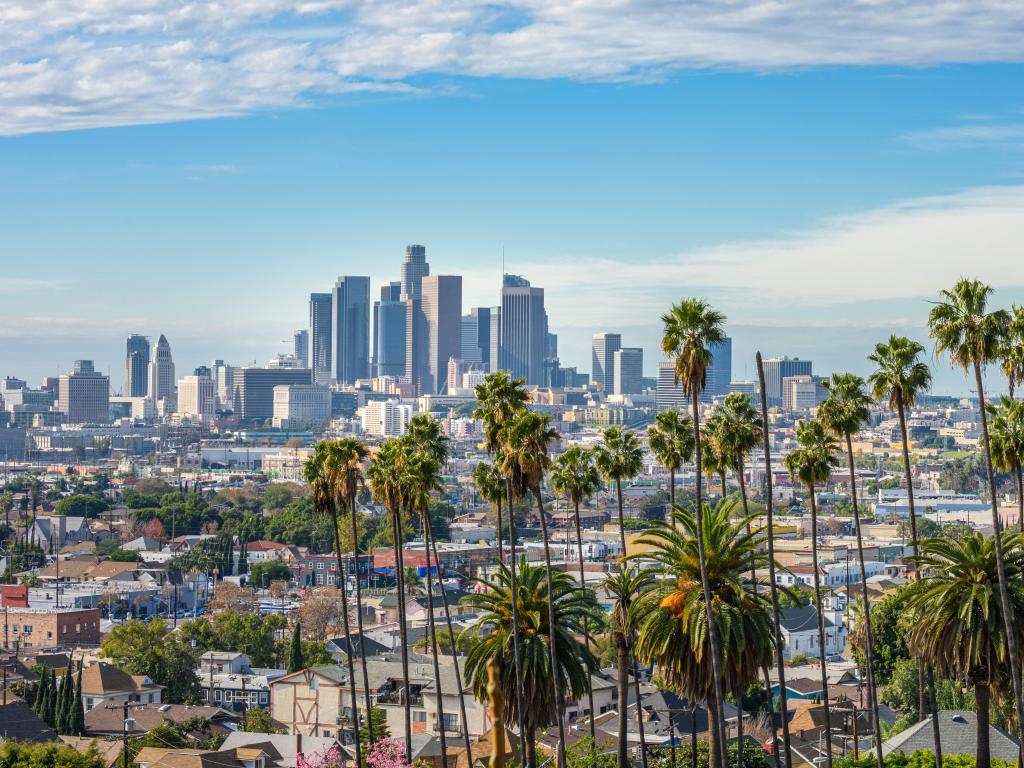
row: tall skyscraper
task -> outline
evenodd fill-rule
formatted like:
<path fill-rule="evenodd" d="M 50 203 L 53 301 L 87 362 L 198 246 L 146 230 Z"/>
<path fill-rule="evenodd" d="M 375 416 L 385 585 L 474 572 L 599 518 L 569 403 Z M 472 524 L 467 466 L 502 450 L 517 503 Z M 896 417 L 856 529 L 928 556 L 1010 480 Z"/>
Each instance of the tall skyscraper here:
<path fill-rule="evenodd" d="M 812 362 L 808 360 L 802 360 L 798 358 L 777 357 L 765 359 L 763 363 L 764 368 L 766 397 L 769 406 L 781 406 L 783 402 L 783 380 L 788 377 L 805 376 L 812 376 Z"/>
<path fill-rule="evenodd" d="M 707 379 L 703 399 L 708 401 L 715 397 L 720 397 L 729 394 L 732 377 L 732 338 L 726 337 L 721 343 L 711 346 L 712 363 L 707 372 Z"/>
<path fill-rule="evenodd" d="M 462 317 L 461 359 L 471 362 L 480 362 L 489 368 L 492 342 L 492 315 L 496 314 L 496 308 L 484 307 L 473 307 L 470 312 Z"/>
<path fill-rule="evenodd" d="M 153 347 L 148 372 L 148 395 L 156 404 L 163 399 L 172 406 L 175 398 L 175 369 L 169 344 L 165 336 L 161 334 L 157 342 Z"/>
<path fill-rule="evenodd" d="M 380 300 L 374 303 L 373 312 L 373 371 L 375 376 L 402 376 L 405 370 L 406 323 L 407 308 L 401 298 L 401 282 L 393 281 L 380 288 Z"/>
<path fill-rule="evenodd" d="M 362 276 L 340 276 L 336 282 L 332 295 L 332 356 L 333 378 L 339 385 L 351 385 L 358 379 L 369 379 L 370 371 L 370 278 Z"/>
<path fill-rule="evenodd" d="M 148 370 L 150 354 L 150 341 L 145 337 L 138 334 L 133 334 L 128 337 L 126 345 L 126 374 L 124 394 L 129 397 L 146 397 L 148 388 Z"/>
<path fill-rule="evenodd" d="M 64 413 L 69 423 L 105 423 L 110 421 L 110 383 L 108 377 L 96 371 L 92 360 L 76 360 L 72 371 L 61 376 L 58 385 L 58 410 Z"/>
<path fill-rule="evenodd" d="M 613 356 L 614 378 L 613 393 L 619 395 L 639 394 L 642 388 L 643 368 L 643 349 L 638 347 L 623 347 L 616 351 Z"/>
<path fill-rule="evenodd" d="M 309 307 L 309 344 L 310 366 L 313 372 L 314 384 L 327 385 L 331 382 L 332 368 L 332 295 L 328 293 L 311 293 Z"/>
<path fill-rule="evenodd" d="M 422 392 L 434 394 L 443 393 L 446 389 L 449 359 L 460 357 L 461 338 L 462 276 L 439 275 L 435 276 L 425 276 L 422 280 L 421 304 L 426 326 L 428 351 L 426 388 Z"/>
<path fill-rule="evenodd" d="M 501 329 L 501 307 L 498 306 L 490 308 L 490 321 L 489 344 L 485 361 L 487 365 L 487 370 L 492 372 L 500 369 Z"/>
<path fill-rule="evenodd" d="M 547 327 L 544 306 L 544 289 L 533 287 L 524 278 L 514 275 L 504 275 L 501 293 L 501 331 L 500 368 L 509 372 L 513 377 L 524 378 L 528 384 L 543 385 Z"/>
<path fill-rule="evenodd" d="M 198 420 L 207 421 L 212 420 L 215 415 L 217 395 L 215 383 L 208 375 L 193 375 L 183 377 L 178 383 L 177 403 L 175 412 L 180 416 Z"/>
<path fill-rule="evenodd" d="M 308 329 L 299 329 L 294 331 L 293 338 L 293 355 L 298 360 L 300 367 L 305 368 L 309 367 L 309 333 Z"/>
<path fill-rule="evenodd" d="M 614 355 L 621 347 L 621 334 L 615 333 L 599 333 L 592 336 L 592 369 L 591 382 L 600 385 L 605 394 L 610 394 L 614 392 Z"/>
<path fill-rule="evenodd" d="M 301 384 L 306 385 L 311 384 L 311 373 L 310 369 L 285 368 L 234 368 L 235 399 L 237 404 L 236 414 L 242 423 L 253 425 L 262 425 L 273 417 L 274 395 L 274 387 L 281 385 Z"/>
<path fill-rule="evenodd" d="M 421 293 L 422 279 L 430 274 L 429 264 L 426 260 L 425 253 L 425 246 L 414 244 L 406 246 L 406 256 L 401 266 L 400 275 L 401 293 L 400 300 L 415 299 L 420 297 Z"/>
<path fill-rule="evenodd" d="M 405 356 L 404 375 L 414 387 L 417 393 L 427 392 L 429 363 L 427 336 L 427 325 L 420 298 L 411 298 L 402 302 L 406 310 L 405 331 Z"/>

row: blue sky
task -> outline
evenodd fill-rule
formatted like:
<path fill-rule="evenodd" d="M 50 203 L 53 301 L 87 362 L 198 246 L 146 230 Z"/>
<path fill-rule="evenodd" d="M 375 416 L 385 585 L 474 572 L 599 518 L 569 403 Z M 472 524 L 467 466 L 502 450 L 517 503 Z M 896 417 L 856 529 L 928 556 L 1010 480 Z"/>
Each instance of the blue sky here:
<path fill-rule="evenodd" d="M 541 3 L 480 6 L 468 0 L 447 9 L 418 3 L 316 4 L 321 12 L 298 12 L 283 0 L 226 2 L 223 19 L 197 19 L 186 2 L 126 0 L 106 18 L 55 17 L 30 28 L 29 14 L 0 63 L 0 207 L 0 374 L 37 378 L 67 370 L 75 357 L 93 357 L 120 384 L 125 335 L 167 333 L 181 372 L 217 356 L 238 364 L 268 359 L 306 318 L 306 297 L 345 272 L 394 279 L 406 242 L 425 243 L 433 272 L 465 274 L 465 307 L 496 302 L 501 251 L 508 267 L 548 290 L 548 308 L 565 363 L 589 369 L 589 335 L 600 330 L 622 330 L 625 343 L 644 345 L 648 371 L 657 366 L 658 316 L 673 298 L 704 294 L 730 316 L 736 379 L 752 373 L 753 351 L 811 357 L 820 373 L 849 368 L 864 373 L 869 346 L 894 331 L 922 337 L 928 298 L 963 272 L 996 284 L 1000 303 L 1024 302 L 1024 98 L 1021 94 L 1024 14 L 965 4 L 905 37 L 912 19 L 867 12 L 845 20 L 855 32 L 826 34 L 847 10 L 821 0 L 799 30 L 752 1 L 748 18 L 730 18 L 725 40 L 717 17 L 696 26 L 644 17 L 651 5 L 584 3 L 574 16 Z M 969 388 L 941 362 L 936 389 L 959 392 Z M 144 10 L 163 5 L 167 14 L 159 26 Z"/>

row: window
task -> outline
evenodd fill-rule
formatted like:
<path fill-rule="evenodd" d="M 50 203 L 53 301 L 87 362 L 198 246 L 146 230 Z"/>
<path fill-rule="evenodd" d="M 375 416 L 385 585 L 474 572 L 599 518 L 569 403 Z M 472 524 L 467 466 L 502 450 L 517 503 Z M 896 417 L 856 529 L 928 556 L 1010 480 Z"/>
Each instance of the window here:
<path fill-rule="evenodd" d="M 458 719 L 457 715 L 445 713 L 443 718 L 444 732 L 454 732 L 459 730 Z"/>
<path fill-rule="evenodd" d="M 421 710 L 416 710 L 412 712 L 413 716 L 413 721 L 419 723 L 425 723 L 427 719 L 425 711 Z"/>
<path fill-rule="evenodd" d="M 12 632 L 14 633 L 18 633 L 19 631 L 19 625 L 15 624 L 12 627 Z"/>
<path fill-rule="evenodd" d="M 27 634 L 31 634 L 33 629 L 31 625 L 23 625 L 23 632 Z"/>
<path fill-rule="evenodd" d="M 219 689 L 215 689 L 214 692 L 214 700 L 218 702 L 222 700 L 222 691 Z"/>
<path fill-rule="evenodd" d="M 47 630 L 47 639 L 52 639 L 53 635 L 52 631 Z"/>
<path fill-rule="evenodd" d="M 318 570 L 322 570 L 324 568 L 324 564 L 322 561 L 318 561 L 320 562 L 317 562 L 316 566 Z"/>

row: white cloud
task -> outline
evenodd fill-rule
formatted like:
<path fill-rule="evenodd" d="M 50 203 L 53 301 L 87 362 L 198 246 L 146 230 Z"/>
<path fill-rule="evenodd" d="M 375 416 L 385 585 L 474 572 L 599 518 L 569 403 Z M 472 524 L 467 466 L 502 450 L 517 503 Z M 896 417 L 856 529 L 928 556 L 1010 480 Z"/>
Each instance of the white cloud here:
<path fill-rule="evenodd" d="M 917 0 L 889 3 L 866 0 L 808 0 L 797 4 L 763 0 L 569 0 L 516 0 L 496 3 L 483 0 L 208 0 L 10 0 L 0 6 L 0 134 L 11 134 L 237 115 L 259 110 L 302 105 L 318 95 L 370 90 L 410 92 L 409 78 L 422 74 L 616 80 L 651 79 L 680 68 L 722 67 L 760 70 L 825 65 L 931 65 L 944 62 L 1019 61 L 1024 53 L 1024 5 L 997 0 L 951 0 L 938 4 Z"/>

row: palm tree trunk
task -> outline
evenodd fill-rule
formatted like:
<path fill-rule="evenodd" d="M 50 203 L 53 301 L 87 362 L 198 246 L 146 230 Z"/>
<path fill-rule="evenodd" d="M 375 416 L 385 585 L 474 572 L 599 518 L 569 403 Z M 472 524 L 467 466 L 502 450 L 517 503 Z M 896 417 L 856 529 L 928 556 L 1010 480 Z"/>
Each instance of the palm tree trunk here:
<path fill-rule="evenodd" d="M 618 717 L 618 727 L 617 768 L 630 768 L 627 747 L 628 688 L 628 665 L 629 653 L 625 637 L 620 631 L 614 631 L 614 639 L 616 646 L 617 675 Z"/>
<path fill-rule="evenodd" d="M 995 550 L 999 583 L 1000 602 L 1003 616 L 1008 654 L 1010 658 L 1014 696 L 1017 718 L 1018 737 L 1024 730 L 1024 699 L 1022 695 L 1020 664 L 1013 615 L 1011 614 L 1003 552 L 1001 526 L 998 511 L 998 502 L 993 471 L 982 376 L 980 364 L 975 363 L 974 367 L 979 405 L 992 512 Z M 1022 761 L 1019 753 L 1018 764 Z M 981 704 L 980 699 L 978 703 L 980 710 Z"/>
<path fill-rule="evenodd" d="M 725 720 L 710 716 L 712 711 L 718 712 L 722 709 L 720 701 L 717 697 L 717 692 L 713 689 L 709 692 L 708 711 L 708 767 L 721 765 L 724 768 L 729 768 L 727 753 L 727 738 Z"/>
<path fill-rule="evenodd" d="M 942 768 L 943 764 L 943 758 L 941 746 L 941 740 L 940 727 L 938 715 L 938 704 L 935 691 L 934 674 L 933 670 L 929 667 L 928 674 L 928 678 L 929 692 L 931 703 L 933 735 L 933 739 L 935 747 L 935 762 L 936 768 Z"/>
<path fill-rule="evenodd" d="M 690 768 L 698 768 L 698 749 L 697 732 L 698 732 L 696 716 L 697 708 L 695 703 L 691 702 L 690 706 L 691 722 L 691 764 Z M 710 744 L 710 732 L 709 734 L 709 746 Z"/>
<path fill-rule="evenodd" d="M 670 467 L 670 505 L 674 510 L 675 502 L 675 469 Z"/>
<path fill-rule="evenodd" d="M 431 561 L 429 512 L 424 509 L 422 522 L 427 571 L 426 576 L 426 585 L 428 620 L 428 628 L 433 658 L 433 669 L 437 700 L 438 731 L 441 750 L 441 762 L 442 768 L 447 768 L 448 764 L 446 731 L 443 704 L 443 693 L 441 684 L 439 654 L 434 613 L 433 591 L 431 569 Z M 449 637 L 453 642 L 455 637 Z"/>
<path fill-rule="evenodd" d="M 521 673 L 520 629 L 518 609 L 518 594 L 516 574 L 516 536 L 514 504 L 511 487 L 511 480 L 506 477 L 506 497 L 508 501 L 508 509 L 510 552 L 510 584 L 512 596 L 513 649 L 514 659 L 514 671 L 517 680 L 522 680 Z M 531 743 L 528 747 L 524 733 L 525 713 L 523 708 L 522 687 L 517 685 L 516 689 L 517 713 L 517 721 L 519 732 L 522 761 L 523 765 L 533 765 L 529 761 L 535 760 L 533 749 L 535 734 L 529 733 Z"/>
<path fill-rule="evenodd" d="M 807 487 L 811 503 L 813 579 L 817 617 L 820 656 L 821 680 L 825 719 L 825 738 L 828 768 L 832 768 L 833 762 L 833 754 L 831 736 L 831 723 L 826 665 L 826 638 L 821 594 L 818 551 L 817 520 L 817 507 L 813 483 L 808 483 Z"/>
<path fill-rule="evenodd" d="M 726 474 L 724 470 L 719 472 L 721 487 L 721 499 L 720 501 L 724 503 L 727 494 L 726 487 Z"/>
<path fill-rule="evenodd" d="M 777 670 L 779 678 L 781 723 L 783 735 L 783 747 L 785 768 L 792 768 L 792 760 L 788 719 L 788 708 L 785 675 L 784 653 L 780 622 L 780 610 L 775 568 L 774 547 L 772 474 L 768 421 L 766 386 L 761 352 L 755 353 L 758 373 L 763 427 L 762 432 L 765 470 L 766 492 L 766 515 L 769 579 L 769 588 L 771 596 Z M 778 764 L 778 744 L 773 742 L 773 751 Z"/>
<path fill-rule="evenodd" d="M 472 767 L 473 763 L 469 729 L 461 671 L 458 663 L 457 652 L 449 604 L 440 571 L 441 566 L 437 548 L 436 540 L 433 535 L 430 521 L 428 516 L 427 524 L 430 535 L 433 558 L 438 570 L 438 579 L 441 590 L 442 602 L 447 627 L 452 644 L 453 661 L 456 683 L 459 693 L 460 714 L 464 744 L 467 754 L 467 765 Z M 503 723 L 496 723 L 496 727 L 503 728 Z M 429 577 L 429 559 L 428 561 L 428 579 Z"/>
<path fill-rule="evenodd" d="M 632 669 L 636 699 L 638 732 L 639 732 L 640 748 L 641 768 L 648 768 L 648 762 L 645 732 L 639 676 L 639 667 L 635 655 L 632 651 L 632 647 L 634 644 L 634 639 L 630 638 Z"/>
<path fill-rule="evenodd" d="M 349 499 L 350 516 L 353 542 L 353 551 L 355 563 L 355 588 L 357 628 L 360 640 L 360 659 L 365 699 L 368 745 L 372 745 L 375 740 L 372 722 L 372 702 L 368 678 L 362 610 L 361 588 L 359 570 L 359 544 L 355 498 Z M 349 648 L 352 652 L 351 637 L 349 639 Z"/>
<path fill-rule="evenodd" d="M 398 594 L 400 640 L 402 647 L 401 655 L 403 678 L 404 729 L 405 739 L 405 752 L 406 762 L 411 764 L 412 727 L 410 694 L 408 652 L 408 639 L 404 569 L 404 556 L 402 552 L 402 531 L 400 509 L 396 507 L 392 515 L 393 537 Z"/>
<path fill-rule="evenodd" d="M 991 764 L 989 722 L 989 703 L 990 695 L 987 681 L 981 681 L 974 684 L 976 703 L 976 768 L 990 768 Z"/>
<path fill-rule="evenodd" d="M 505 561 L 502 540 L 502 497 L 498 496 L 496 507 L 497 509 L 497 543 L 499 558 L 499 562 L 503 564 Z"/>
<path fill-rule="evenodd" d="M 718 727 L 723 723 L 722 709 L 723 693 L 723 683 L 720 673 L 719 645 L 707 567 L 703 526 L 703 515 L 701 487 L 702 472 L 701 465 L 702 454 L 699 421 L 698 397 L 695 387 L 691 393 L 691 402 L 695 441 L 696 483 L 696 522 L 700 571 L 704 598 L 708 622 L 708 633 L 713 681 L 713 697 L 709 697 L 708 717 L 709 723 L 709 737 L 713 732 L 718 739 L 723 740 L 715 749 L 715 754 L 725 755 L 723 728 L 717 727 L 712 731 L 710 724 L 713 719 Z M 724 764 L 709 758 L 709 768 L 724 768 Z"/>
<path fill-rule="evenodd" d="M 344 565 L 342 555 L 337 508 L 336 504 L 332 499 L 331 504 L 332 523 L 334 534 L 336 559 L 338 572 L 338 583 L 341 593 L 343 628 L 346 638 L 351 638 L 349 627 L 349 615 L 345 579 Z M 352 724 L 356 757 L 356 763 L 361 764 L 361 748 L 359 740 L 359 716 L 358 712 L 356 682 L 353 657 L 354 651 L 350 641 L 347 655 L 347 663 L 352 712 Z M 366 717 L 369 721 L 369 712 Z"/>
<path fill-rule="evenodd" d="M 552 585 L 552 571 L 547 522 L 540 489 L 533 489 L 538 508 L 542 531 L 546 581 L 548 617 L 549 624 L 548 639 L 549 662 L 552 675 L 552 682 L 558 733 L 557 760 L 557 768 L 565 768 L 566 762 L 565 746 L 564 701 L 561 691 L 561 677 L 556 645 L 556 624 Z"/>
<path fill-rule="evenodd" d="M 624 525 L 624 512 L 623 497 L 621 485 L 621 479 L 616 478 L 617 509 L 619 526 L 621 551 L 620 566 L 626 555 L 626 539 Z"/>
<path fill-rule="evenodd" d="M 1019 462 L 1015 468 L 1015 473 L 1017 482 L 1018 504 L 1018 522 L 1020 531 L 1024 534 L 1024 473 L 1022 473 L 1022 467 Z"/>
<path fill-rule="evenodd" d="M 851 433 L 845 434 L 851 489 L 851 496 L 855 527 L 860 572 L 866 636 L 865 662 L 870 712 L 874 729 L 876 758 L 879 766 L 883 766 L 882 739 L 872 657 L 874 648 L 873 633 L 870 615 L 871 611 L 866 580 L 866 570 L 858 505 L 855 474 L 855 465 Z"/>
<path fill-rule="evenodd" d="M 574 518 L 578 552 L 578 559 L 581 589 L 586 590 L 586 583 L 582 543 L 581 526 L 579 506 L 579 499 L 573 499 L 575 513 Z M 587 688 L 589 712 L 589 724 L 590 736 L 594 743 L 592 747 L 596 750 L 596 739 L 595 708 L 592 685 L 592 673 L 588 668 L 587 673 Z M 584 634 L 585 648 L 590 652 L 589 621 L 584 624 Z"/>

